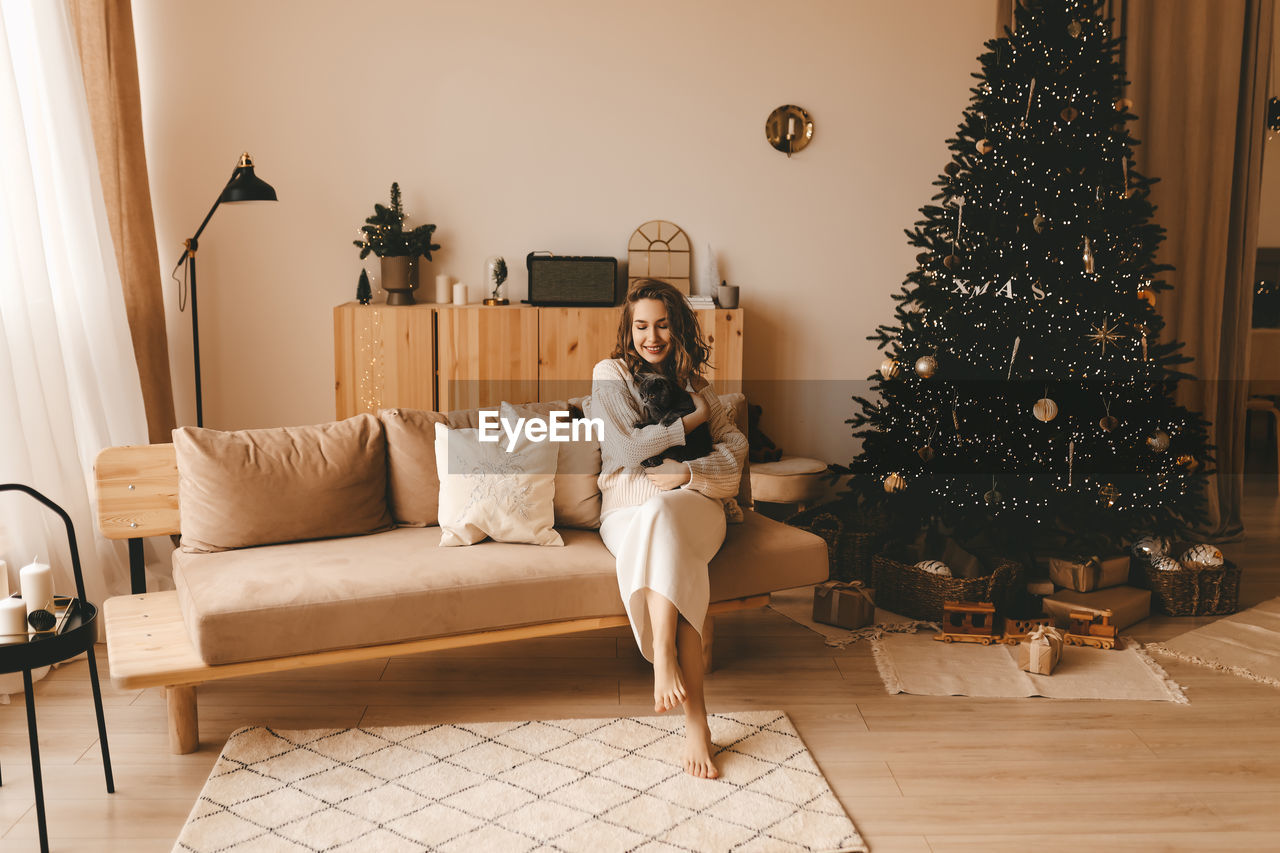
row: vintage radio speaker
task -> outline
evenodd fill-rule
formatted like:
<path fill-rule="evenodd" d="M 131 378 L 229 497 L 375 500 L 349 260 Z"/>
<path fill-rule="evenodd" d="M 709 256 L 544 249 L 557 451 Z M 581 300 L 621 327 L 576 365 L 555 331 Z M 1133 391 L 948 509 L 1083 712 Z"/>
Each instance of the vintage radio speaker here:
<path fill-rule="evenodd" d="M 617 298 L 617 258 L 611 257 L 563 256 L 534 252 L 526 256 L 528 275 L 528 303 L 537 306 L 613 306 Z"/>

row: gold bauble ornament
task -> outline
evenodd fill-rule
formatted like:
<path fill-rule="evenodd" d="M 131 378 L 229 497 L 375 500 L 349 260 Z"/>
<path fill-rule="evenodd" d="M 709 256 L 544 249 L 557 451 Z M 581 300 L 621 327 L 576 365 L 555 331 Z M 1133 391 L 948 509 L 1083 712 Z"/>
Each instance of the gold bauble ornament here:
<path fill-rule="evenodd" d="M 1157 429 L 1145 440 L 1147 444 L 1153 452 L 1162 453 L 1168 450 L 1170 445 L 1170 438 L 1167 432 Z"/>
<path fill-rule="evenodd" d="M 899 365 L 897 361 L 892 358 L 886 357 L 881 363 L 879 367 L 879 372 L 883 379 L 887 380 L 895 378 L 899 372 Z"/>
<path fill-rule="evenodd" d="M 1074 20 L 1068 24 L 1067 29 L 1068 34 L 1073 38 L 1079 38 L 1083 32 L 1083 28 L 1080 21 Z"/>
<path fill-rule="evenodd" d="M 930 445 L 925 445 L 918 449 L 917 454 L 921 460 L 928 462 L 932 461 L 936 455 L 934 450 Z"/>
<path fill-rule="evenodd" d="M 1042 214 L 1038 213 L 1033 217 L 1032 223 L 1034 230 L 1038 233 L 1043 233 L 1046 226 L 1046 219 Z"/>
<path fill-rule="evenodd" d="M 1066 122 L 1069 123 L 1075 120 L 1080 115 L 1079 110 L 1071 106 L 1067 106 L 1060 113 L 1061 118 Z"/>
<path fill-rule="evenodd" d="M 1107 507 L 1113 507 L 1120 494 L 1119 490 L 1113 483 L 1107 483 L 1099 489 L 1099 497 L 1101 502 Z"/>
<path fill-rule="evenodd" d="M 1119 420 L 1113 416 L 1108 415 L 1099 420 L 1099 427 L 1105 432 L 1111 432 L 1119 426 Z"/>
<path fill-rule="evenodd" d="M 1138 290 L 1137 294 L 1138 298 L 1148 303 L 1152 308 L 1156 308 L 1156 295 L 1153 289 L 1147 287 L 1143 287 Z"/>
<path fill-rule="evenodd" d="M 1003 498 L 1002 494 L 998 490 L 993 487 L 984 494 L 984 500 L 987 504 L 992 505 L 998 504 L 1002 502 Z"/>
<path fill-rule="evenodd" d="M 1115 100 L 1114 102 L 1114 106 L 1117 111 L 1123 112 L 1132 108 L 1133 102 L 1131 99 L 1122 97 Z"/>
<path fill-rule="evenodd" d="M 921 252 L 916 257 L 917 264 L 921 266 L 926 266 L 932 261 L 933 255 L 929 252 Z"/>
<path fill-rule="evenodd" d="M 906 489 L 906 481 L 899 473 L 893 472 L 886 477 L 883 482 L 884 490 L 888 493 L 896 493 Z"/>
<path fill-rule="evenodd" d="M 948 270 L 954 271 L 960 264 L 960 258 L 953 254 L 949 254 L 944 258 L 943 263 Z"/>
<path fill-rule="evenodd" d="M 1033 407 L 1033 413 L 1034 417 L 1043 422 L 1050 422 L 1058 415 L 1058 407 L 1055 401 L 1049 398 L 1045 397 L 1036 401 Z"/>
<path fill-rule="evenodd" d="M 935 358 L 931 356 L 923 356 L 916 361 L 915 366 L 916 373 L 923 378 L 929 378 L 933 376 L 938 368 L 938 364 Z"/>
<path fill-rule="evenodd" d="M 1176 460 L 1178 465 L 1189 472 L 1196 470 L 1199 466 L 1199 462 L 1191 454 L 1182 454 Z"/>
<path fill-rule="evenodd" d="M 975 142 L 975 147 L 979 154 L 988 154 L 993 151 L 995 146 L 987 139 L 982 139 Z"/>

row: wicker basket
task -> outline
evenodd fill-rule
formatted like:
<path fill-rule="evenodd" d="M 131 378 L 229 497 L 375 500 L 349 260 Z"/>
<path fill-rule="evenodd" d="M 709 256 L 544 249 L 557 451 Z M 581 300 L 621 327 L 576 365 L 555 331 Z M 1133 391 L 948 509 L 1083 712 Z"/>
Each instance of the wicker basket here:
<path fill-rule="evenodd" d="M 1142 561 L 1147 581 L 1152 591 L 1153 603 L 1159 612 L 1174 616 L 1228 615 L 1237 612 L 1241 569 L 1228 560 L 1220 567 L 1186 566 L 1178 571 L 1163 571 L 1154 569 L 1149 561 Z"/>
<path fill-rule="evenodd" d="M 827 542 L 830 565 L 830 579 L 844 582 L 858 580 L 870 585 L 872 574 L 872 559 L 881 546 L 883 536 L 880 532 L 855 528 L 838 504 L 830 504 L 811 509 L 787 519 L 789 525 L 817 534 Z"/>
<path fill-rule="evenodd" d="M 999 560 L 991 574 L 974 578 L 939 576 L 881 554 L 873 558 L 873 585 L 877 607 L 914 619 L 940 621 L 943 615 L 943 603 L 948 600 L 991 601 L 999 612 L 1007 613 L 1015 607 L 1023 582 L 1024 571 L 1021 563 L 1006 559 Z"/>

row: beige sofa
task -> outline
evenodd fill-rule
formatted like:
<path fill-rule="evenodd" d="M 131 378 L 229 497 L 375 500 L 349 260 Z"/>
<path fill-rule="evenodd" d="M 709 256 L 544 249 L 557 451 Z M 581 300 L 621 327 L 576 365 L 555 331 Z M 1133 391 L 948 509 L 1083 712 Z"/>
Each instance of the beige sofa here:
<path fill-rule="evenodd" d="M 238 433 L 177 430 L 177 445 L 108 448 L 97 460 L 100 530 L 110 538 L 128 538 L 138 551 L 142 536 L 182 532 L 184 547 L 173 553 L 174 592 L 142 592 L 107 600 L 104 609 L 111 677 L 120 688 L 164 686 L 169 706 L 170 746 L 175 753 L 198 747 L 195 686 L 220 678 L 627 624 L 610 555 L 595 530 L 561 526 L 562 497 L 564 521 L 590 527 L 595 473 L 581 468 L 556 477 L 556 520 L 564 547 L 485 542 L 465 547 L 438 547 L 442 534 L 434 519 L 439 482 L 428 436 L 435 422 L 474 428 L 477 410 L 444 414 L 394 410 L 315 427 Z M 743 523 L 730 525 L 725 544 L 710 565 L 712 613 L 765 605 L 771 591 L 824 581 L 828 573 L 824 540 L 745 509 Z M 321 479 L 289 489 L 298 476 Z M 306 540 L 257 544 L 274 536 Z M 548 412 L 564 404 L 533 404 Z"/>

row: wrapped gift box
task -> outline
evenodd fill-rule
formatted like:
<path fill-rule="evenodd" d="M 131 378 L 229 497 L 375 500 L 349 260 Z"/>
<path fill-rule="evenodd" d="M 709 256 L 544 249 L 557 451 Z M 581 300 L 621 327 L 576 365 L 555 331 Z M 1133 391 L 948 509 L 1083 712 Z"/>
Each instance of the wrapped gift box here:
<path fill-rule="evenodd" d="M 1019 645 L 1019 667 L 1025 671 L 1037 674 L 1050 675 L 1061 659 L 1064 642 L 1063 634 L 1053 627 L 1040 626 L 1027 635 Z"/>
<path fill-rule="evenodd" d="M 815 587 L 814 596 L 813 621 L 849 629 L 861 628 L 871 624 L 874 620 L 875 607 L 873 595 L 875 591 L 863 587 L 859 581 L 846 582 L 829 582 Z"/>
<path fill-rule="evenodd" d="M 1130 558 L 1127 554 L 1103 559 L 1096 557 L 1069 559 L 1054 557 L 1049 558 L 1049 578 L 1057 585 L 1077 592 L 1086 592 L 1113 587 L 1127 583 L 1129 578 Z"/>
<path fill-rule="evenodd" d="M 1101 612 L 1107 610 L 1112 610 L 1112 624 L 1121 630 L 1145 619 L 1150 615 L 1151 601 L 1151 591 L 1127 586 L 1117 586 L 1091 592 L 1080 592 L 1064 589 L 1045 599 L 1043 603 L 1045 613 L 1053 619 L 1056 626 L 1067 627 L 1071 611 Z"/>

